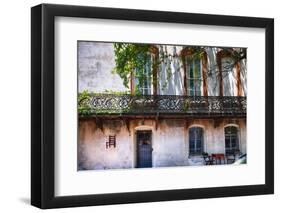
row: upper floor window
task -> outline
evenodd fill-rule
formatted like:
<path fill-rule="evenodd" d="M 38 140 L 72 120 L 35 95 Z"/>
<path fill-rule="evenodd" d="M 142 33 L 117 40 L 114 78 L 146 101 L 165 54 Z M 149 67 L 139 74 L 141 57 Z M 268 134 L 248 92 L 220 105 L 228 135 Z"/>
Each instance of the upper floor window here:
<path fill-rule="evenodd" d="M 134 81 L 135 83 L 135 92 L 136 94 L 145 95 L 151 95 L 152 93 L 152 58 L 151 54 L 147 54 L 146 58 L 146 62 L 144 68 L 141 70 L 136 70 L 135 75 Z"/>
<path fill-rule="evenodd" d="M 199 127 L 191 127 L 189 130 L 189 154 L 192 155 L 201 155 L 203 152 L 203 128 Z"/>
<path fill-rule="evenodd" d="M 202 81 L 203 83 L 201 64 L 201 60 L 200 58 L 192 59 L 188 58 L 187 61 L 187 95 L 192 96 L 201 96 L 202 94 Z"/>
<path fill-rule="evenodd" d="M 234 154 L 239 151 L 238 131 L 238 128 L 234 126 L 228 126 L 226 127 L 225 128 L 225 151 L 226 155 Z"/>

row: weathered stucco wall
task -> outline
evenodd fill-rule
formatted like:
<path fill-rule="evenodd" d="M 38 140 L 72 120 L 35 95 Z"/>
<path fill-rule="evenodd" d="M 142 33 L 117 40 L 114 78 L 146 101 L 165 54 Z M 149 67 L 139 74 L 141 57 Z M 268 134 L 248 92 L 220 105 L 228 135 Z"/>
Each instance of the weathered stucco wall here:
<path fill-rule="evenodd" d="M 124 87 L 123 82 L 119 75 L 111 73 L 115 66 L 114 54 L 113 45 L 112 43 L 94 42 L 84 42 L 80 41 L 78 44 L 78 82 L 79 92 L 86 90 L 93 92 L 105 92 L 105 90 L 120 91 L 126 91 L 129 89 Z"/>
<path fill-rule="evenodd" d="M 185 120 L 159 120 L 157 131 L 156 129 L 155 120 L 131 120 L 129 130 L 122 120 L 110 121 L 104 121 L 103 126 L 103 132 L 96 124 L 95 119 L 80 120 L 79 125 L 78 160 L 78 170 L 89 169 L 111 169 L 132 168 L 136 167 L 136 137 L 135 132 L 138 130 L 152 130 L 152 167 L 159 167 L 193 165 L 203 165 L 203 160 L 201 156 L 189 156 L 189 141 L 188 128 L 195 126 L 201 126 L 204 130 L 204 151 L 210 153 L 225 153 L 225 148 L 224 127 L 230 124 L 237 126 L 239 129 L 239 145 L 241 153 L 246 153 L 246 128 L 245 119 L 225 119 L 218 122 L 212 119 L 189 120 L 188 125 Z M 116 135 L 116 148 L 111 147 L 107 149 L 105 144 L 108 140 L 108 135 Z"/>
<path fill-rule="evenodd" d="M 132 156 L 133 150 L 132 143 L 126 129 L 126 125 L 123 125 L 122 121 L 112 121 L 104 122 L 103 126 L 105 130 L 101 131 L 97 126 L 95 120 L 90 120 L 86 121 L 79 121 L 79 131 L 78 154 L 78 169 L 100 169 L 123 168 L 131 168 L 133 160 Z M 106 149 L 106 144 L 109 135 L 116 135 L 118 143 L 115 149 L 112 148 Z"/>
<path fill-rule="evenodd" d="M 160 56 L 163 52 L 167 55 L 169 55 L 169 57 L 164 59 L 159 66 L 158 73 L 158 94 L 163 95 L 184 95 L 184 73 L 182 61 L 178 55 L 182 49 L 182 46 L 160 45 L 158 46 L 159 50 L 159 54 Z M 169 71 L 170 69 L 170 75 L 169 73 L 168 69 Z"/>

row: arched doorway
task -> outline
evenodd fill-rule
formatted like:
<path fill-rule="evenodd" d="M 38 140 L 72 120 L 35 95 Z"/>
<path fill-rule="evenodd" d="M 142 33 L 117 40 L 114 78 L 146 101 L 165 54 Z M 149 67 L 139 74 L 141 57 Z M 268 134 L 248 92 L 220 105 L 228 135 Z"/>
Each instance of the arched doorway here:
<path fill-rule="evenodd" d="M 152 131 L 150 130 L 137 130 L 136 133 L 136 167 L 139 168 L 148 168 L 152 167 Z"/>

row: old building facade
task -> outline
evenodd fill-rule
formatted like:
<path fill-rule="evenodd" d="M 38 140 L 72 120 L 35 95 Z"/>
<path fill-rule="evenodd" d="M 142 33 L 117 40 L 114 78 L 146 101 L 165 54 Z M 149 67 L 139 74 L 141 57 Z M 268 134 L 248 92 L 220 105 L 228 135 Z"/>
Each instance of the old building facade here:
<path fill-rule="evenodd" d="M 126 88 L 121 77 L 113 72 L 115 65 L 114 47 L 112 43 L 92 42 L 80 42 L 78 44 L 78 86 L 80 95 L 88 91 L 84 98 L 79 100 L 87 109 L 87 113 L 79 112 L 78 163 L 78 170 L 159 167 L 202 165 L 206 164 L 205 155 L 210 156 L 214 154 L 222 156 L 224 163 L 228 163 L 229 156 L 236 157 L 247 153 L 246 140 L 246 109 L 247 81 L 246 56 L 236 59 L 236 53 L 241 52 L 241 48 L 200 47 L 200 54 L 193 58 L 198 47 L 166 45 L 151 45 L 148 55 L 149 59 L 146 66 L 142 71 L 144 77 L 140 86 L 140 79 L 132 72 L 129 77 L 129 84 Z M 155 67 L 155 60 L 159 61 Z"/>

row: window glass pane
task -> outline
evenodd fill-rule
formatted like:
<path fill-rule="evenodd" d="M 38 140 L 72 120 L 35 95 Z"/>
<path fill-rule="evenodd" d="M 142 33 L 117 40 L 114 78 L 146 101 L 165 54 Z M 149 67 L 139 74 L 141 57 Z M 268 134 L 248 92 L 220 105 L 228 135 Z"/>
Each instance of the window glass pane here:
<path fill-rule="evenodd" d="M 201 94 L 201 80 L 196 80 L 194 85 L 195 89 L 195 94 L 196 96 L 200 96 Z"/>
<path fill-rule="evenodd" d="M 233 137 L 231 141 L 231 146 L 234 148 L 236 148 L 236 137 Z"/>
<path fill-rule="evenodd" d="M 192 78 L 189 82 L 190 90 L 194 90 L 194 80 Z"/>
<path fill-rule="evenodd" d="M 193 63 L 191 63 L 189 67 L 189 78 L 192 79 L 193 79 L 194 75 L 193 70 Z"/>
<path fill-rule="evenodd" d="M 191 128 L 189 132 L 189 139 L 193 141 L 194 139 L 195 141 L 195 133 L 194 128 Z"/>
<path fill-rule="evenodd" d="M 230 147 L 230 140 L 231 139 L 227 138 L 225 140 L 225 147 L 228 148 Z"/>
<path fill-rule="evenodd" d="M 195 95 L 195 91 L 192 89 L 189 90 L 189 95 L 192 96 L 194 96 Z"/>
<path fill-rule="evenodd" d="M 225 128 L 225 148 L 226 154 L 230 154 L 235 153 L 235 151 L 239 148 L 238 145 L 238 128 L 234 126 L 230 126 Z"/>
<path fill-rule="evenodd" d="M 146 65 L 144 66 L 144 70 L 140 71 L 136 71 L 138 72 L 142 72 L 143 77 L 141 82 L 138 78 L 138 77 L 135 78 L 135 82 L 137 89 L 138 90 L 140 94 L 145 95 L 150 95 L 152 93 L 151 88 L 151 83 L 152 65 L 152 56 L 149 54 L 148 53 L 146 60 Z"/>
<path fill-rule="evenodd" d="M 197 59 L 195 60 L 194 61 L 194 71 L 195 75 L 194 73 L 194 78 L 199 79 L 201 78 L 201 72 L 200 61 L 201 60 Z"/>
<path fill-rule="evenodd" d="M 190 140 L 190 149 L 194 149 L 195 147 L 195 141 L 194 140 Z"/>
<path fill-rule="evenodd" d="M 202 84 L 202 79 L 201 60 L 199 59 L 188 59 L 187 62 L 187 76 L 188 89 L 187 89 L 189 93 L 187 93 L 191 96 L 201 96 L 202 94 L 201 88 Z"/>
<path fill-rule="evenodd" d="M 189 129 L 189 150 L 190 154 L 202 154 L 203 148 L 203 132 L 202 128 L 198 127 L 193 127 Z"/>

